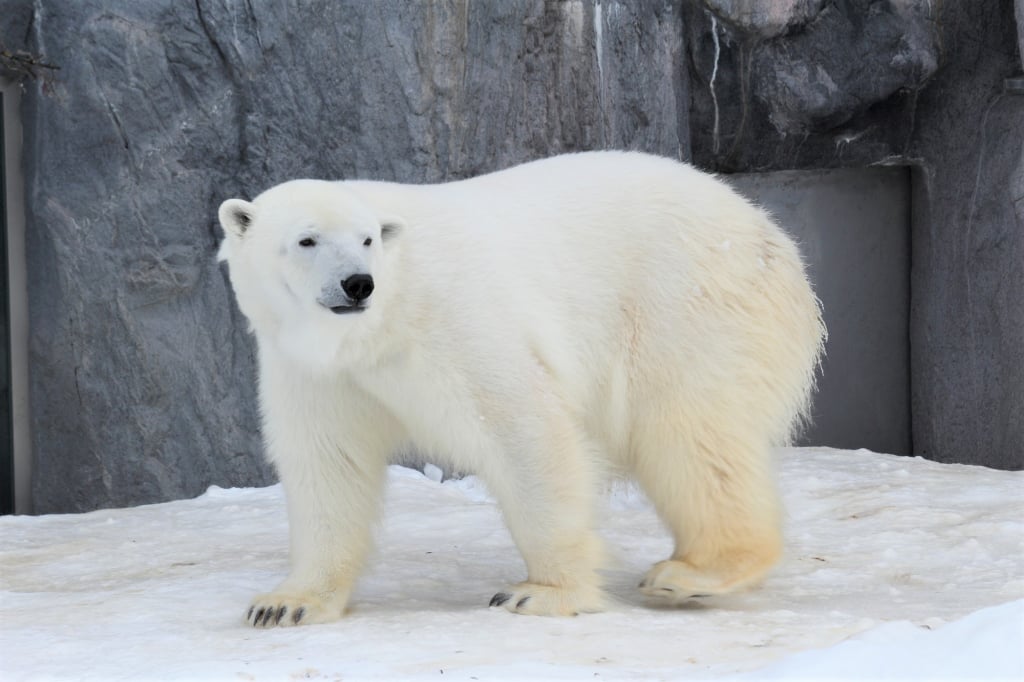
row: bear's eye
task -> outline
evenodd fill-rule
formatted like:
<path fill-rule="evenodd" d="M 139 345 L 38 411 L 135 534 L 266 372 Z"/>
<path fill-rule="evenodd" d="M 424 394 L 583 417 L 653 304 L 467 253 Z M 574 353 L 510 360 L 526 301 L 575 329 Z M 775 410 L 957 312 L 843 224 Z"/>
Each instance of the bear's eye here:
<path fill-rule="evenodd" d="M 302 239 L 297 243 L 302 247 L 308 248 L 316 245 L 316 240 L 310 237 L 307 237 Z"/>
<path fill-rule="evenodd" d="M 368 247 L 372 244 L 372 238 L 368 237 L 363 241 L 363 246 Z"/>

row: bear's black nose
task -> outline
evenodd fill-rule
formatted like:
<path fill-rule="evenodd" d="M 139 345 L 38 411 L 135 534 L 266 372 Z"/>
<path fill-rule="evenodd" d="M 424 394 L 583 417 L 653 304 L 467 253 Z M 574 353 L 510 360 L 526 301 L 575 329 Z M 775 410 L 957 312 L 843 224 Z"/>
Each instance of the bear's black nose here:
<path fill-rule="evenodd" d="M 347 296 L 357 302 L 367 299 L 372 293 L 374 289 L 374 283 L 371 275 L 363 274 L 355 274 L 342 281 L 342 287 Z"/>

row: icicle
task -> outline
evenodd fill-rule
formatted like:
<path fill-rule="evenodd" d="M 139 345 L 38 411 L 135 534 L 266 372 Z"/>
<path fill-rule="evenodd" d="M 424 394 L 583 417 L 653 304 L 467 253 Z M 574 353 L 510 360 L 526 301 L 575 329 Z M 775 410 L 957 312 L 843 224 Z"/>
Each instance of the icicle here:
<path fill-rule="evenodd" d="M 717 154 L 719 151 L 719 106 L 715 89 L 715 84 L 721 51 L 717 28 L 717 22 L 713 14 L 711 20 L 712 32 L 715 51 L 713 68 L 710 80 L 710 89 L 714 108 L 713 131 L 713 153 Z"/>

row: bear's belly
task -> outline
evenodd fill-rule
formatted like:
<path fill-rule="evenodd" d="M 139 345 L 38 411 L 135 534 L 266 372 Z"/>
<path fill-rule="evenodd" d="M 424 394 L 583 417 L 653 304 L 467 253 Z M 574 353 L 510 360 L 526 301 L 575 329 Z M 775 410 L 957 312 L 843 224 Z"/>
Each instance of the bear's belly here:
<path fill-rule="evenodd" d="M 440 365 L 408 358 L 376 368 L 373 372 L 362 372 L 354 377 L 356 383 L 378 400 L 403 427 L 411 444 L 418 452 L 462 470 L 479 471 L 481 457 L 492 457 L 501 450 L 495 429 L 503 418 L 501 409 L 495 410 L 471 388 L 465 378 Z"/>
<path fill-rule="evenodd" d="M 377 399 L 404 428 L 406 437 L 418 452 L 463 471 L 480 473 L 498 458 L 524 455 L 514 449 L 534 436 L 553 414 L 566 416 L 601 458 L 621 463 L 626 454 L 629 425 L 627 365 L 623 362 L 604 362 L 592 381 L 582 384 L 567 377 L 531 353 L 512 354 L 493 366 L 477 364 L 470 368 L 442 356 L 430 356 L 424 353 L 407 355 L 353 376 L 356 383 Z"/>

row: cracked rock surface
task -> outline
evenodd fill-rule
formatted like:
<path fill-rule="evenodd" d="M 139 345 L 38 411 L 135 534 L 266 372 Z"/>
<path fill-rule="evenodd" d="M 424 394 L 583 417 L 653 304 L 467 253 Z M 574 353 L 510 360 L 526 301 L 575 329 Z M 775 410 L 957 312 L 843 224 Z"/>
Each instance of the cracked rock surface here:
<path fill-rule="evenodd" d="M 263 461 L 258 430 L 253 346 L 214 253 L 220 236 L 215 209 L 225 197 L 250 197 L 271 185 L 294 177 L 371 178 L 410 182 L 453 180 L 568 150 L 606 147 L 637 148 L 676 157 L 689 156 L 688 97 L 679 8 L 661 3 L 598 5 L 591 3 L 324 0 L 299 3 L 138 0 L 0 0 L 0 43 L 42 54 L 61 68 L 49 79 L 27 82 L 24 105 L 31 338 L 31 386 L 35 506 L 37 512 L 74 511 L 194 496 L 208 487 L 270 483 L 274 474 Z"/>
<path fill-rule="evenodd" d="M 1024 203 L 1018 188 L 1024 185 L 1024 96 L 1004 93 L 1004 79 L 1021 72 L 1018 44 L 1023 33 L 1008 1 L 938 3 L 927 0 L 857 0 L 827 4 L 810 21 L 790 23 L 786 33 L 776 35 L 770 25 L 734 19 L 746 3 L 709 0 L 689 6 L 685 18 L 693 98 L 691 125 L 694 162 L 701 166 L 723 172 L 908 165 L 911 169 L 910 357 L 913 452 L 942 462 L 965 461 L 1003 468 L 1024 468 L 1024 308 L 1018 302 L 1024 287 Z M 771 6 L 795 14 L 802 4 L 794 1 Z"/>
<path fill-rule="evenodd" d="M 967 459 L 996 466 L 1024 466 L 1024 310 L 1019 301 L 1024 286 L 1023 99 L 1002 94 L 1003 79 L 1020 72 L 1020 1 L 994 0 L 955 3 L 920 0 L 635 2 L 510 0 L 315 0 L 294 4 L 232 0 L 0 0 L 0 45 L 41 55 L 61 69 L 24 82 L 23 110 L 29 284 L 34 501 L 38 512 L 75 511 L 195 496 L 210 486 L 259 485 L 274 479 L 261 454 L 252 344 L 214 255 L 219 237 L 215 209 L 228 196 L 250 197 L 274 183 L 301 176 L 431 182 L 460 178 L 569 150 L 629 147 L 689 160 L 706 169 L 727 172 L 906 164 L 915 167 L 911 325 L 914 448 L 942 462 Z"/>

